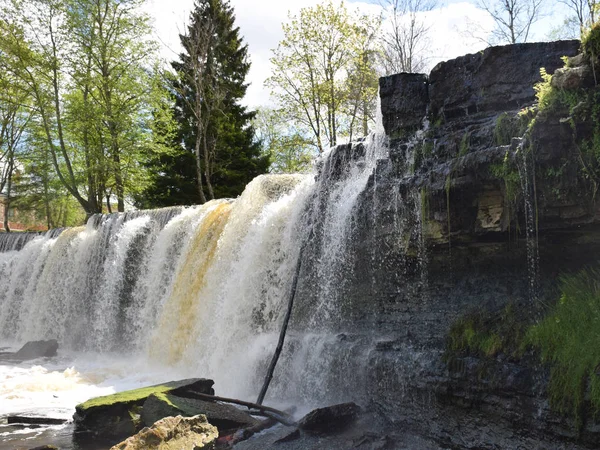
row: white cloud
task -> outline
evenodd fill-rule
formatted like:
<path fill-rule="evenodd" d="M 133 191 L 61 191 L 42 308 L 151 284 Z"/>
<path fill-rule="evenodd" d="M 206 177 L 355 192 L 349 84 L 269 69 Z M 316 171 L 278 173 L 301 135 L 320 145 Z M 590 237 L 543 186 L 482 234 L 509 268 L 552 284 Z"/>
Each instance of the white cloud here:
<path fill-rule="evenodd" d="M 269 93 L 263 83 L 270 74 L 271 68 L 270 60 L 272 50 L 283 37 L 281 24 L 288 20 L 288 13 L 297 14 L 301 8 L 316 5 L 321 0 L 296 0 L 292 3 L 279 0 L 230 0 L 236 15 L 236 23 L 249 46 L 249 51 L 252 64 L 248 79 L 250 85 L 244 102 L 253 107 L 269 103 Z M 492 26 L 490 17 L 470 3 L 463 2 L 453 4 L 424 14 L 425 19 L 431 26 L 431 50 L 436 62 L 479 50 L 485 46 L 481 41 L 463 36 L 459 31 L 467 23 L 467 18 L 482 25 L 486 30 Z M 193 0 L 149 0 L 145 10 L 154 18 L 157 37 L 162 44 L 162 56 L 167 60 L 175 60 L 180 49 L 178 33 L 183 30 L 193 7 Z M 353 1 L 347 5 L 350 11 L 358 9 L 364 13 L 378 14 L 381 10 L 379 6 L 367 2 Z"/>

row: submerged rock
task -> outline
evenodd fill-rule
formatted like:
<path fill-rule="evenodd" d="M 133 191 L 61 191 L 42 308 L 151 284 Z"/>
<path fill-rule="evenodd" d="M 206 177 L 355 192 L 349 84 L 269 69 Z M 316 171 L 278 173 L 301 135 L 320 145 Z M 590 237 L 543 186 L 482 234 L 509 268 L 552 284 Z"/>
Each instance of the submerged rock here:
<path fill-rule="evenodd" d="M 111 450 L 195 450 L 207 448 L 213 448 L 213 444 L 218 436 L 218 432 L 217 428 L 207 422 L 206 416 L 202 415 L 187 418 L 179 416 L 164 418 L 150 427 L 143 428 L 139 433 L 112 447 Z"/>
<path fill-rule="evenodd" d="M 48 340 L 32 341 L 28 342 L 20 349 L 16 352 L 4 352 L 0 353 L 0 359 L 19 361 L 25 361 L 43 357 L 52 357 L 57 355 L 58 343 L 55 339 Z"/>
<path fill-rule="evenodd" d="M 148 397 L 154 394 L 184 394 L 188 392 L 196 392 L 213 395 L 214 391 L 212 387 L 214 382 L 208 379 L 195 378 L 171 382 L 96 398 L 76 406 L 76 411 L 73 417 L 75 422 L 76 432 L 89 432 L 114 442 L 136 433 L 141 427 L 141 416 L 142 408 Z"/>

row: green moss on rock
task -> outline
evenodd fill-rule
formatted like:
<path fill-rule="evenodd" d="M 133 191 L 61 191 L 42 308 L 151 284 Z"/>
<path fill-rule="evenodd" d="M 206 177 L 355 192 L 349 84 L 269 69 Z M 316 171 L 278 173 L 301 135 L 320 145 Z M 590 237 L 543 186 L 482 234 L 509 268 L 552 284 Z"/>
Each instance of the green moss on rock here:
<path fill-rule="evenodd" d="M 447 360 L 459 353 L 467 353 L 485 357 L 492 357 L 501 352 L 511 356 L 517 356 L 521 353 L 523 339 L 525 335 L 527 325 L 522 318 L 517 314 L 515 305 L 509 302 L 499 313 L 491 313 L 484 311 L 473 312 L 462 317 L 453 324 L 450 329 L 446 355 Z"/>
<path fill-rule="evenodd" d="M 77 408 L 85 411 L 91 408 L 109 406 L 118 403 L 131 403 L 135 404 L 141 400 L 144 400 L 153 394 L 168 392 L 174 389 L 174 387 L 168 383 L 163 385 L 158 385 L 122 392 L 105 396 L 97 397 L 89 400 L 77 406 Z"/>

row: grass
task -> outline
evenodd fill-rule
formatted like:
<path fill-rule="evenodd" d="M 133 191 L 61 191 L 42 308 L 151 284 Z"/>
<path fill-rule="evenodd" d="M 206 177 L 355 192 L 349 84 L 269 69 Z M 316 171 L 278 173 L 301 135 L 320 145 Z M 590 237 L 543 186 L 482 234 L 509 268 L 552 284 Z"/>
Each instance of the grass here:
<path fill-rule="evenodd" d="M 588 399 L 593 413 L 597 418 L 600 412 L 600 269 L 588 269 L 574 275 L 566 276 L 561 279 L 561 297 L 556 305 L 540 323 L 530 328 L 524 341 L 540 351 L 542 360 L 551 365 L 551 377 L 548 391 L 551 405 L 560 412 L 572 414 L 581 427 L 586 412 Z"/>
<path fill-rule="evenodd" d="M 517 315 L 515 305 L 510 301 L 503 309 L 495 314 L 483 311 L 476 311 L 462 317 L 451 326 L 447 349 L 447 357 L 457 353 L 465 353 L 474 354 L 484 357 L 493 357 L 501 352 L 511 356 L 518 356 L 521 352 L 522 347 L 521 343 L 526 331 L 526 323 Z"/>
<path fill-rule="evenodd" d="M 459 148 L 459 151 L 458 156 L 460 157 L 464 156 L 469 152 L 470 148 L 470 140 L 471 136 L 469 132 L 466 132 L 462 137 Z"/>

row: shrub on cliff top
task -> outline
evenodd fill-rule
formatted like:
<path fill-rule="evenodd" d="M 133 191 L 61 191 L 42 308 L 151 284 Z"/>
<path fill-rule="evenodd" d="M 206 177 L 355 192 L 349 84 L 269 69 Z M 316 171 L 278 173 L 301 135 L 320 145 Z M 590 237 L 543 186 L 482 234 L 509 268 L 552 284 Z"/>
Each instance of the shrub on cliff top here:
<path fill-rule="evenodd" d="M 547 317 L 528 331 L 526 338 L 526 342 L 541 350 L 542 360 L 551 364 L 551 376 L 549 388 L 550 403 L 559 411 L 573 414 L 581 427 L 586 408 L 585 401 L 588 394 L 591 406 L 596 417 L 600 411 L 600 269 L 589 269 L 574 275 L 563 277 L 561 281 L 561 298 Z"/>
<path fill-rule="evenodd" d="M 582 50 L 585 54 L 594 58 L 600 56 L 600 23 L 596 22 L 582 37 L 581 42 L 581 46 Z"/>

